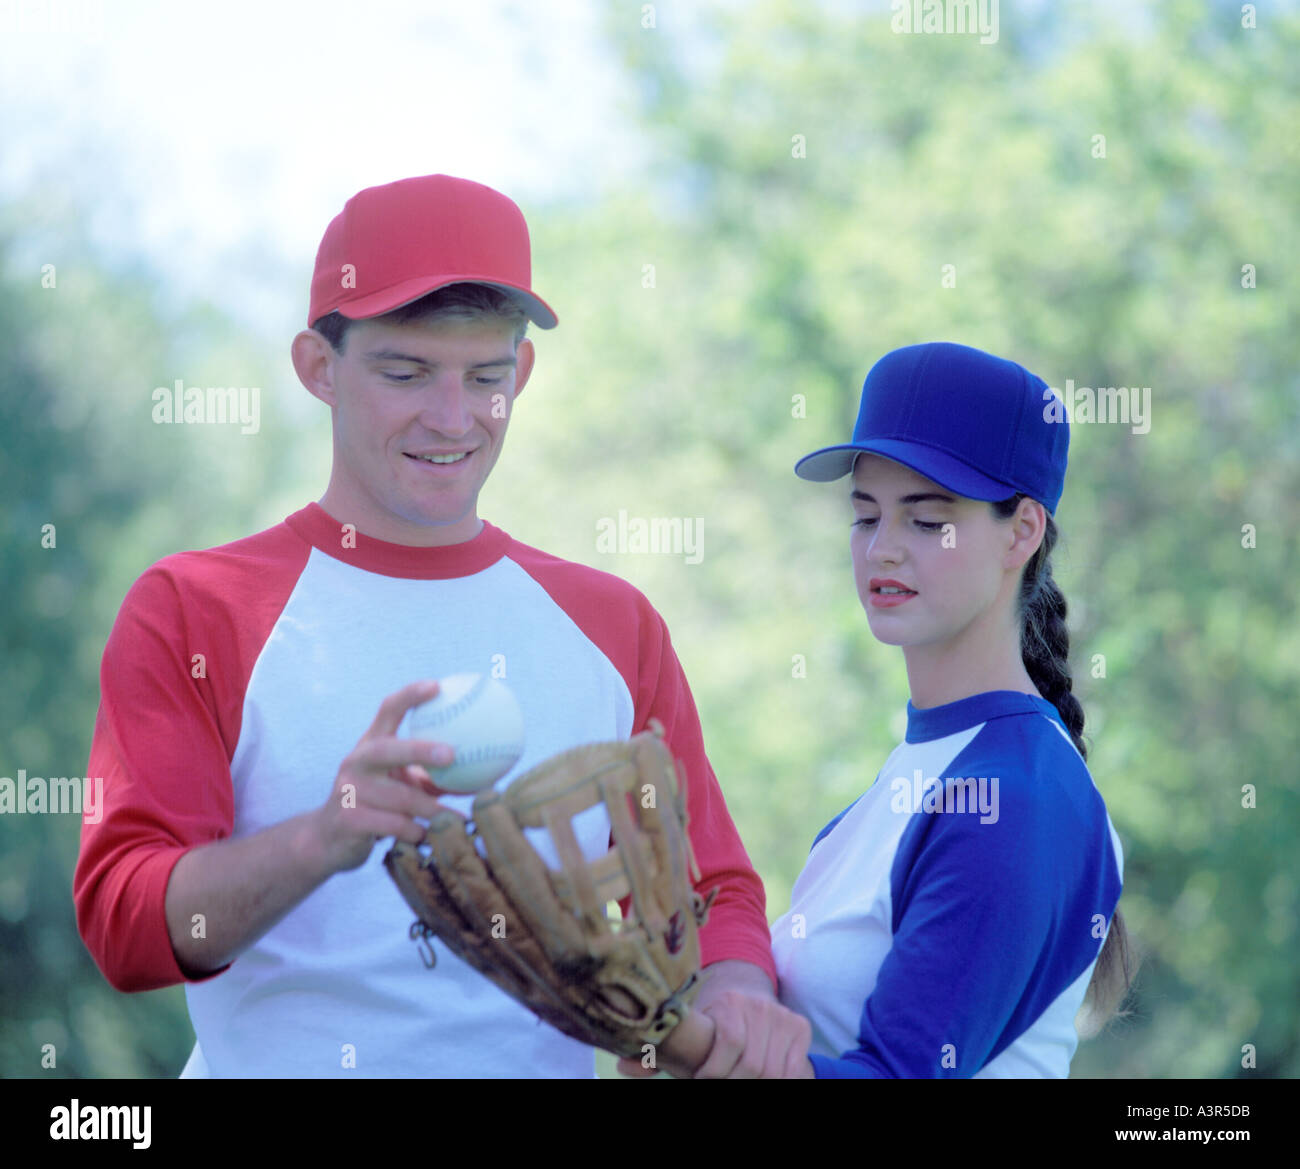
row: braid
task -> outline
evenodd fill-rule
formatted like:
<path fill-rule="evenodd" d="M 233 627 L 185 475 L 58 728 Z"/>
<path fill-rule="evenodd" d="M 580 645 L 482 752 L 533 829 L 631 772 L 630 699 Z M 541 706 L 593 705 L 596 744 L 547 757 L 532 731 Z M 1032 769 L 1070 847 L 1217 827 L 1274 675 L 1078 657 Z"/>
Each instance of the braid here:
<path fill-rule="evenodd" d="M 1052 576 L 1050 556 L 1058 538 L 1058 529 L 1049 513 L 1042 543 L 1024 569 L 1019 595 L 1022 661 L 1035 687 L 1056 708 L 1080 755 L 1086 759 L 1087 751 L 1083 738 L 1084 712 L 1079 700 L 1072 692 L 1072 677 L 1068 661 L 1069 637 L 1066 621 L 1068 603 Z M 1087 990 L 1082 1008 L 1084 1023 L 1081 1033 L 1085 1038 L 1096 1035 L 1111 1018 L 1126 1014 L 1118 1009 L 1131 987 L 1133 971 L 1128 935 L 1123 917 L 1117 907 Z M 1010 519 L 1025 496 L 1019 494 L 991 505 L 997 518 Z"/>
<path fill-rule="evenodd" d="M 1057 531 L 1052 518 L 1048 515 L 1046 533 L 1038 551 L 1026 567 L 1021 584 L 1021 649 L 1024 665 L 1038 691 L 1055 706 L 1081 755 L 1086 759 L 1088 750 L 1083 740 L 1084 714 L 1081 704 L 1072 692 L 1072 677 L 1068 661 L 1069 637 L 1066 621 L 1068 603 L 1051 575 L 1050 554 L 1056 541 Z"/>

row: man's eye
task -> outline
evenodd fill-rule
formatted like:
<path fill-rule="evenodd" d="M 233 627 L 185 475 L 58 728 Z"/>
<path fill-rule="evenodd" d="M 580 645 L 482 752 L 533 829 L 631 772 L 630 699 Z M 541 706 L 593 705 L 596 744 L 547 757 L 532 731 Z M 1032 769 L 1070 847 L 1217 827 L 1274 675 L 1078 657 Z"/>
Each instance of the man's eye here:
<path fill-rule="evenodd" d="M 405 374 L 383 373 L 385 378 L 393 382 L 408 382 L 414 378 L 414 374 Z"/>
<path fill-rule="evenodd" d="M 877 517 L 864 517 L 853 520 L 853 527 L 868 527 L 876 523 Z"/>
<path fill-rule="evenodd" d="M 943 522 L 931 522 L 916 520 L 915 522 L 919 529 L 929 532 L 939 532 L 945 526 Z"/>
<path fill-rule="evenodd" d="M 500 385 L 503 381 L 505 377 L 498 377 L 476 376 L 475 380 L 477 384 L 485 386 L 492 385 Z"/>

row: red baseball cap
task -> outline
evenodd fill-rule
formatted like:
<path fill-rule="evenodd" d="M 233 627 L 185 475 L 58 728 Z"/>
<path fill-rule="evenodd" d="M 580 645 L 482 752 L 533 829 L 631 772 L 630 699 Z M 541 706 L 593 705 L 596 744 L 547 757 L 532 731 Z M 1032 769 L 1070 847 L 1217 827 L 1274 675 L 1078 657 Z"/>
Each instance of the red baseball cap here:
<path fill-rule="evenodd" d="M 352 197 L 327 228 L 319 246 L 311 287 L 308 327 L 333 310 L 352 320 L 372 317 L 392 311 L 448 284 L 470 282 L 495 286 L 516 300 L 535 324 L 547 330 L 558 324 L 554 311 L 531 291 L 530 239 L 520 208 L 502 193 L 472 181 L 439 174 L 405 179 L 365 189 Z"/>

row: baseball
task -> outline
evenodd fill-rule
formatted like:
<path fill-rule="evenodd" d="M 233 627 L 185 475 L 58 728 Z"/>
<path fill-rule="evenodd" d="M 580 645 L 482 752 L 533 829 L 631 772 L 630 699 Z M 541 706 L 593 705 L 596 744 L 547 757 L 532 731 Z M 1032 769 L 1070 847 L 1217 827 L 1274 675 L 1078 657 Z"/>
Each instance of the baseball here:
<path fill-rule="evenodd" d="M 455 749 L 455 762 L 448 768 L 427 768 L 434 783 L 449 792 L 470 793 L 493 784 L 514 766 L 524 750 L 524 729 L 522 713 L 513 692 L 500 680 L 477 674 L 457 674 L 439 680 L 439 692 L 432 700 L 408 710 L 398 728 L 398 736 L 444 743 Z"/>

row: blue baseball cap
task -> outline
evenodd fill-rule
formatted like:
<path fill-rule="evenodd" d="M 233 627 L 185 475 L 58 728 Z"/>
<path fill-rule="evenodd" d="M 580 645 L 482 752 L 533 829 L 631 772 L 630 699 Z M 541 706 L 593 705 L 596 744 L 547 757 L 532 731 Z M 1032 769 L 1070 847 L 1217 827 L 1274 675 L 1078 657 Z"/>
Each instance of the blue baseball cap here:
<path fill-rule="evenodd" d="M 852 472 L 857 455 L 868 451 L 894 460 L 962 496 L 995 502 L 1022 492 L 1054 513 L 1063 491 L 1069 440 L 1069 425 L 1048 384 L 1018 364 L 969 347 L 944 341 L 897 348 L 878 360 L 866 377 L 852 442 L 814 451 L 797 462 L 794 473 L 809 481 L 830 482 Z"/>

